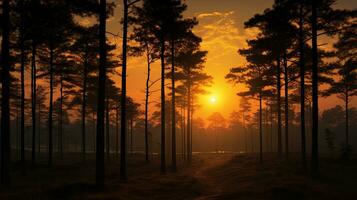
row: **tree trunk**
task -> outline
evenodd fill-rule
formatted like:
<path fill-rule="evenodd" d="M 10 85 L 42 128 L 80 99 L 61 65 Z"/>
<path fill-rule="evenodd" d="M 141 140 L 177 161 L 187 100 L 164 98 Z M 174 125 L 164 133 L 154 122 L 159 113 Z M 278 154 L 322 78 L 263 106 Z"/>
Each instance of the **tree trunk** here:
<path fill-rule="evenodd" d="M 273 152 L 274 152 L 273 139 L 273 108 L 271 104 L 270 107 L 270 151 Z"/>
<path fill-rule="evenodd" d="M 146 86 L 145 103 L 145 159 L 147 163 L 149 160 L 149 153 L 148 136 L 148 113 L 149 95 L 149 87 L 151 71 L 151 65 L 149 48 L 147 46 L 147 75 Z"/>
<path fill-rule="evenodd" d="M 346 83 L 345 105 L 345 129 L 346 149 L 346 151 L 348 147 L 349 149 L 349 97 L 348 86 Z M 348 81 L 345 82 L 348 83 Z"/>
<path fill-rule="evenodd" d="M 121 147 L 120 156 L 121 154 L 120 165 L 120 179 L 122 180 L 126 180 L 127 178 L 127 151 L 126 146 L 127 122 L 126 118 L 127 116 L 126 94 L 126 90 L 127 62 L 127 43 L 128 21 L 128 0 L 123 0 L 124 15 L 123 18 L 123 32 L 122 63 L 122 85 L 121 106 L 121 144 L 120 149 Z"/>
<path fill-rule="evenodd" d="M 245 153 L 249 152 L 248 151 L 248 146 L 247 142 L 248 144 L 247 137 L 247 133 L 245 125 L 245 111 L 243 111 L 242 114 L 242 122 L 244 134 L 245 149 Z"/>
<path fill-rule="evenodd" d="M 2 80 L 1 78 L 2 83 L 1 116 L 1 173 L 1 184 L 6 185 L 4 186 L 10 185 L 10 163 L 11 159 L 10 154 L 10 113 L 9 109 L 10 89 L 10 75 L 9 42 L 9 37 L 10 33 L 9 32 L 10 22 L 9 15 L 10 9 L 9 4 L 9 0 L 3 0 L 2 7 L 2 46 L 1 50 L 2 64 Z"/>
<path fill-rule="evenodd" d="M 105 122 L 106 128 L 106 150 L 107 158 L 109 161 L 110 157 L 110 122 L 109 118 L 110 114 L 109 107 L 109 96 L 108 98 L 109 93 L 109 89 L 107 88 L 106 106 L 106 110 L 105 108 L 106 115 L 105 119 L 106 123 Z"/>
<path fill-rule="evenodd" d="M 287 62 L 286 53 L 284 53 L 284 87 L 285 95 L 284 93 L 285 104 L 284 102 L 285 110 L 284 108 L 285 112 L 285 154 L 287 160 L 289 157 L 289 108 L 288 91 L 288 86 L 289 88 L 288 81 L 288 69 Z"/>
<path fill-rule="evenodd" d="M 87 101 L 86 97 L 87 89 L 88 69 L 88 46 L 86 43 L 85 58 L 84 63 L 83 82 L 82 102 L 82 158 L 84 162 L 86 158 L 86 107 Z"/>
<path fill-rule="evenodd" d="M 319 171 L 318 154 L 318 99 L 318 58 L 317 35 L 317 0 L 312 0 L 312 55 L 312 101 L 313 105 L 312 112 L 312 147 L 311 168 L 313 176 L 317 176 Z"/>
<path fill-rule="evenodd" d="M 25 149 L 25 79 L 24 75 L 25 71 L 25 58 L 24 29 L 24 10 L 23 0 L 20 1 L 21 13 L 21 18 L 20 39 L 21 59 L 21 165 L 22 165 L 21 169 L 21 173 L 22 175 L 26 175 L 26 170 Z"/>
<path fill-rule="evenodd" d="M 183 147 L 182 145 L 183 151 L 182 149 L 183 155 L 183 160 L 185 160 L 187 158 L 186 153 L 186 122 L 184 121 L 186 121 L 185 117 L 186 119 L 185 114 L 185 107 L 183 104 L 182 109 L 182 135 L 183 133 L 182 137 L 183 143 L 182 141 L 183 145 L 182 143 Z"/>
<path fill-rule="evenodd" d="M 41 105 L 42 104 L 38 103 L 38 155 L 40 155 L 41 151 Z"/>
<path fill-rule="evenodd" d="M 259 98 L 259 140 L 260 144 L 259 159 L 260 163 L 264 162 L 263 161 L 263 138 L 262 121 L 262 94 L 260 91 Z"/>
<path fill-rule="evenodd" d="M 305 50 L 304 37 L 303 22 L 304 24 L 303 17 L 304 17 L 303 12 L 303 3 L 301 3 L 300 5 L 300 9 L 299 30 L 299 47 L 300 55 L 299 59 L 300 71 L 300 111 L 301 117 L 300 121 L 301 137 L 301 155 L 302 163 L 304 170 L 306 167 L 306 141 L 305 110 Z"/>
<path fill-rule="evenodd" d="M 52 45 L 50 45 L 50 55 L 49 72 L 50 78 L 49 82 L 50 86 L 50 94 L 49 103 L 49 107 L 48 130 L 49 138 L 48 147 L 48 165 L 51 166 L 52 166 L 53 162 L 52 160 L 53 146 L 52 134 L 53 122 L 53 83 L 53 67 L 54 51 Z"/>
<path fill-rule="evenodd" d="M 191 102 L 192 102 L 191 106 L 191 110 L 190 123 L 190 160 L 192 160 L 193 144 L 193 112 L 194 114 L 193 105 L 193 100 L 191 95 Z"/>
<path fill-rule="evenodd" d="M 117 160 L 119 157 L 119 107 L 117 107 L 116 110 L 116 118 L 115 123 L 116 121 L 115 125 L 116 123 L 116 131 L 115 146 L 115 155 Z"/>
<path fill-rule="evenodd" d="M 269 124 L 268 120 L 269 122 L 268 112 L 269 114 L 268 107 L 266 104 L 265 113 L 265 124 L 266 140 L 265 145 L 266 143 L 265 151 L 268 152 L 269 152 L 270 147 L 269 146 L 270 142 L 269 144 L 269 137 L 270 135 L 268 129 L 269 131 Z"/>
<path fill-rule="evenodd" d="M 36 160 L 35 144 L 36 138 L 36 109 L 37 89 L 36 91 L 37 85 L 37 79 L 36 74 L 37 76 L 36 62 L 36 58 L 37 50 L 36 43 L 33 38 L 32 45 L 32 59 L 31 74 L 31 78 L 32 78 L 31 82 L 32 108 L 32 165 L 34 165 Z"/>
<path fill-rule="evenodd" d="M 61 68 L 60 81 L 60 100 L 59 117 L 59 145 L 60 159 L 63 160 L 63 77 L 62 70 Z"/>
<path fill-rule="evenodd" d="M 277 106 L 278 124 L 278 154 L 280 158 L 282 155 L 282 136 L 281 131 L 282 127 L 281 118 L 281 79 L 280 77 L 281 73 L 280 60 L 280 56 L 277 60 L 277 96 Z"/>
<path fill-rule="evenodd" d="M 130 153 L 132 157 L 134 153 L 133 142 L 133 117 L 131 117 L 130 120 Z"/>
<path fill-rule="evenodd" d="M 186 132 L 187 136 L 186 140 L 187 150 L 187 160 L 190 164 L 191 160 L 191 141 L 191 118 L 190 120 L 191 116 L 191 83 L 189 79 L 188 87 L 187 104 L 187 130 Z"/>
<path fill-rule="evenodd" d="M 162 35 L 160 40 L 161 44 L 160 56 L 161 60 L 161 173 L 166 173 L 166 166 L 165 143 L 165 54 L 165 43 L 164 36 Z"/>
<path fill-rule="evenodd" d="M 173 39 L 171 46 L 171 55 L 172 67 L 171 71 L 172 87 L 172 169 L 174 172 L 177 171 L 176 160 L 176 116 L 175 93 L 175 44 Z"/>
<path fill-rule="evenodd" d="M 106 49 L 106 9 L 107 3 L 106 5 L 106 0 L 100 0 L 99 19 L 99 39 L 100 43 L 99 50 L 100 57 L 99 70 L 99 85 L 98 90 L 97 113 L 97 134 L 96 157 L 96 182 L 97 186 L 103 186 L 105 179 L 105 173 L 104 150 L 104 120 L 105 92 L 106 86 L 105 88 L 106 76 L 106 58 L 107 54 Z"/>

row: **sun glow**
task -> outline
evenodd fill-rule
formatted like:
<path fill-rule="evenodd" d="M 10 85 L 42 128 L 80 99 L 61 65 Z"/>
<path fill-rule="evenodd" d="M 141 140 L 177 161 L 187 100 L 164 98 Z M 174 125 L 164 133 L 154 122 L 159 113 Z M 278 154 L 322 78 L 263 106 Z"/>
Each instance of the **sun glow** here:
<path fill-rule="evenodd" d="M 217 102 L 217 97 L 215 96 L 211 96 L 210 99 L 210 103 L 212 104 L 216 104 Z"/>

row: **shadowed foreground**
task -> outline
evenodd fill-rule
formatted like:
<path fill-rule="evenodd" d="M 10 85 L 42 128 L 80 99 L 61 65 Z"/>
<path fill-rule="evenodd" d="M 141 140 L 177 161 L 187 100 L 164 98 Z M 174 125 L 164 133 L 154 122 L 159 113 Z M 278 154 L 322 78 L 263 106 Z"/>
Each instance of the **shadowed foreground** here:
<path fill-rule="evenodd" d="M 93 161 L 88 161 L 85 169 L 81 163 L 60 162 L 55 168 L 48 168 L 44 165 L 40 165 L 35 169 L 29 169 L 27 177 L 22 177 L 16 172 L 12 190 L 1 191 L 0 199 L 128 199 L 132 200 L 139 199 L 353 199 L 357 197 L 357 193 L 354 189 L 354 182 L 357 178 L 357 163 L 331 164 L 333 162 L 322 162 L 321 178 L 313 180 L 306 175 L 301 175 L 300 164 L 292 161 L 288 163 L 276 160 L 272 157 L 261 166 L 254 155 L 214 155 L 203 154 L 196 156 L 191 167 L 181 165 L 178 173 L 169 173 L 161 176 L 158 170 L 158 162 L 148 164 L 139 161 L 139 156 L 129 159 L 129 179 L 127 183 L 119 182 L 119 164 L 115 161 L 107 163 L 108 172 L 106 187 L 100 190 L 96 189 L 94 182 L 95 166 Z"/>

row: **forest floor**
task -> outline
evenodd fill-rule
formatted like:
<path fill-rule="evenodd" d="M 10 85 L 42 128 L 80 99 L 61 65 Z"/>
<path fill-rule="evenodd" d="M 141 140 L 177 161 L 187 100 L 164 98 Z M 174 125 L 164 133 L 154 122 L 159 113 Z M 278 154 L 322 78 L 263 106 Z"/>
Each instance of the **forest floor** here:
<path fill-rule="evenodd" d="M 256 155 L 234 154 L 201 154 L 195 155 L 191 165 L 181 164 L 177 173 L 172 173 L 168 165 L 167 174 L 160 174 L 160 166 L 158 161 L 144 163 L 142 156 L 131 156 L 128 161 L 129 179 L 125 182 L 119 181 L 119 163 L 114 160 L 107 162 L 106 186 L 101 189 L 97 189 L 94 184 L 95 172 L 95 161 L 88 159 L 87 163 L 73 161 L 80 156 L 72 155 L 73 159 L 65 159 L 68 161 L 55 162 L 54 167 L 50 168 L 44 163 L 29 168 L 26 176 L 21 176 L 19 172 L 20 165 L 16 164 L 11 188 L 1 188 L 0 193 L 0 199 L 29 199 L 39 200 L 56 199 L 64 200 L 81 199 L 96 199 L 153 200 L 157 199 L 170 200 L 186 200 L 194 199 L 198 200 L 213 199 L 290 199 L 357 199 L 356 182 L 357 178 L 357 162 L 353 161 L 346 163 L 325 160 L 321 161 L 321 172 L 319 177 L 313 179 L 301 169 L 301 164 L 293 159 L 289 161 L 282 161 L 266 154 L 263 164 L 259 164 Z"/>

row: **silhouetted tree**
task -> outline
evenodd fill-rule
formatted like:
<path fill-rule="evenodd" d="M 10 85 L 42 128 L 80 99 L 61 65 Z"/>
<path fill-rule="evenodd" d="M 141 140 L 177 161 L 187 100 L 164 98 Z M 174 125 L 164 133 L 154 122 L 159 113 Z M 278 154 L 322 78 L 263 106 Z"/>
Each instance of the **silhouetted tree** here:
<path fill-rule="evenodd" d="M 104 116 L 105 97 L 106 67 L 107 56 L 106 45 L 106 30 L 107 8 L 107 4 L 106 0 L 100 0 L 99 9 L 99 51 L 100 58 L 99 61 L 99 74 L 98 79 L 99 77 L 97 108 L 97 138 L 96 143 L 97 141 L 96 150 L 96 183 L 98 187 L 104 184 L 105 179 L 104 148 Z"/>
<path fill-rule="evenodd" d="M 1 74 L 2 74 L 1 81 L 2 82 L 1 99 L 1 183 L 5 185 L 10 185 L 10 159 L 11 161 L 10 154 L 10 116 L 9 107 L 10 85 L 10 66 L 9 53 L 10 45 L 9 47 L 10 27 L 10 11 L 9 0 L 3 0 L 2 3 L 2 19 L 1 17 L 2 25 L 2 35 L 1 58 L 1 63 L 2 67 Z"/>
<path fill-rule="evenodd" d="M 170 29 L 172 22 L 179 18 L 182 18 L 182 13 L 187 7 L 179 0 L 162 0 L 156 1 L 144 0 L 142 8 L 142 15 L 147 21 L 151 28 L 150 33 L 151 31 L 158 41 L 158 46 L 160 50 L 161 70 L 161 155 L 161 172 L 164 173 L 166 172 L 165 137 L 165 63 L 166 43 L 168 42 L 170 34 Z"/>
<path fill-rule="evenodd" d="M 200 51 L 199 48 L 200 40 L 193 40 L 189 48 L 184 51 L 179 52 L 176 58 L 176 65 L 181 69 L 176 73 L 177 75 L 176 80 L 180 80 L 181 84 L 184 86 L 185 96 L 186 97 L 187 115 L 186 121 L 187 121 L 186 127 L 187 131 L 186 132 L 187 160 L 191 163 L 192 155 L 192 120 L 194 101 L 196 95 L 202 93 L 206 93 L 202 86 L 206 86 L 210 84 L 213 78 L 203 72 L 204 64 L 207 53 L 206 51 Z"/>
<path fill-rule="evenodd" d="M 133 13 L 130 17 L 129 21 L 133 24 L 134 28 L 133 27 L 133 32 L 130 38 L 139 44 L 135 46 L 130 47 L 131 53 L 135 56 L 140 56 L 144 54 L 146 58 L 147 69 L 147 73 L 145 93 L 145 112 L 144 117 L 145 123 L 144 127 L 145 145 L 145 159 L 148 163 L 149 159 L 149 152 L 148 129 L 148 117 L 149 107 L 150 87 L 158 81 L 151 81 L 151 64 L 156 61 L 159 57 L 158 41 L 154 34 L 151 32 L 151 28 L 148 19 L 143 16 L 142 8 L 138 7 L 134 7 Z"/>
<path fill-rule="evenodd" d="M 345 145 L 347 149 L 349 145 L 349 104 L 352 97 L 357 95 L 357 71 L 356 73 L 357 65 L 356 54 L 354 50 L 355 49 L 354 45 L 357 41 L 356 40 L 356 24 L 352 24 L 350 28 L 349 28 L 340 35 L 339 40 L 335 45 L 337 49 L 337 57 L 339 61 L 333 64 L 334 69 L 340 80 L 334 80 L 331 85 L 324 93 L 325 97 L 334 94 L 335 94 L 344 102 L 345 108 Z"/>
<path fill-rule="evenodd" d="M 214 130 L 215 134 L 215 149 L 216 153 L 219 153 L 220 149 L 219 138 L 219 133 L 220 129 L 226 128 L 225 127 L 225 118 L 218 112 L 216 112 L 212 114 L 208 117 L 210 124 L 209 126 Z"/>
<path fill-rule="evenodd" d="M 317 0 L 312 0 L 311 9 L 312 7 L 312 15 L 311 19 L 312 29 L 312 106 L 313 104 L 312 111 L 312 148 L 311 165 L 312 175 L 317 176 L 319 171 L 318 170 L 318 58 L 317 35 L 317 6 L 318 8 Z"/>
<path fill-rule="evenodd" d="M 248 113 L 250 112 L 251 106 L 250 102 L 249 102 L 248 98 L 242 97 L 240 100 L 239 106 L 240 108 L 239 112 L 242 113 L 242 122 L 244 134 L 245 152 L 248 152 L 247 135 L 246 124 L 246 120 L 248 117 Z"/>

